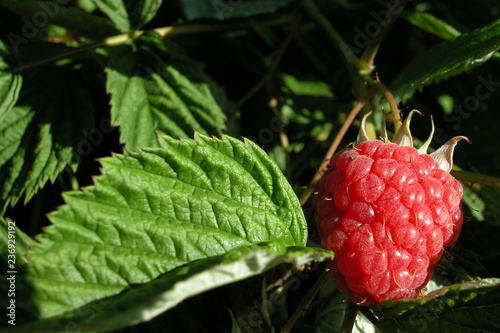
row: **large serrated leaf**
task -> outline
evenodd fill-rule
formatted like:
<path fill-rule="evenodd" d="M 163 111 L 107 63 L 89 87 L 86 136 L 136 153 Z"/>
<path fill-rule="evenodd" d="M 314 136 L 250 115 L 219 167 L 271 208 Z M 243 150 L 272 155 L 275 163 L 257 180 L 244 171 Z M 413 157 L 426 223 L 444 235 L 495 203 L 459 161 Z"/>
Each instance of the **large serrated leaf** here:
<path fill-rule="evenodd" d="M 285 248 L 279 243 L 268 243 L 260 245 L 237 248 L 219 256 L 194 261 L 162 275 L 148 283 L 131 288 L 116 296 L 99 300 L 57 317 L 35 322 L 25 326 L 15 332 L 32 332 L 36 330 L 64 330 L 69 327 L 76 328 L 80 331 L 110 331 L 147 321 L 178 304 L 187 298 L 222 285 L 235 282 L 263 272 L 279 264 L 288 263 L 298 266 L 311 261 L 320 261 L 331 258 L 330 252 L 321 249 L 300 247 L 293 247 Z"/>
<path fill-rule="evenodd" d="M 273 14 L 278 10 L 295 2 L 295 0 L 238 0 L 234 1 L 220 0 L 209 1 L 193 0 L 181 0 L 180 2 L 185 16 L 187 20 L 206 19 L 214 19 L 218 20 L 248 17 L 258 15 Z"/>
<path fill-rule="evenodd" d="M 120 33 L 107 19 L 89 14 L 79 8 L 69 6 L 67 7 L 59 4 L 55 1 L 48 1 L 26 0 L 20 1 L 4 0 L 0 0 L 0 5 L 17 14 L 23 17 L 22 22 L 26 25 L 32 25 L 25 30 L 30 33 L 21 35 L 11 32 L 7 36 L 16 51 L 16 45 L 23 44 L 29 42 L 31 38 L 34 38 L 39 27 L 32 22 L 33 18 L 40 20 L 40 17 L 49 21 L 45 24 L 55 24 L 69 29 L 75 33 L 93 39 L 101 39 Z"/>
<path fill-rule="evenodd" d="M 65 195 L 66 204 L 49 216 L 53 223 L 39 238 L 41 243 L 28 254 L 30 265 L 28 278 L 36 292 L 34 298 L 39 307 L 41 319 L 58 315 L 104 297 L 115 295 L 136 284 L 147 283 L 158 276 L 195 260 L 222 255 L 236 248 L 273 241 L 284 246 L 304 246 L 307 238 L 306 222 L 296 195 L 277 166 L 259 147 L 250 141 L 242 141 L 225 136 L 220 140 L 197 135 L 194 140 L 160 137 L 162 148 L 151 148 L 103 159 L 102 176 L 96 178 L 95 185 L 80 192 L 71 192 Z"/>
<path fill-rule="evenodd" d="M 382 303 L 379 306 L 379 323 L 381 328 L 390 332 L 455 332 L 459 326 L 461 332 L 498 332 L 500 328 L 500 323 L 497 319 L 500 314 L 500 279 L 492 278 L 457 284 L 437 290 L 428 294 L 424 299 Z"/>
<path fill-rule="evenodd" d="M 396 98 L 405 101 L 413 95 L 415 91 L 425 86 L 461 73 L 475 65 L 482 63 L 495 51 L 500 47 L 500 19 L 486 26 L 468 33 L 463 34 L 455 38 L 443 42 L 435 46 L 419 55 L 398 74 L 395 79 L 391 82 L 390 86 Z"/>
<path fill-rule="evenodd" d="M 156 131 L 176 137 L 191 137 L 194 130 L 204 134 L 219 134 L 225 126 L 224 122 L 225 116 L 211 95 L 207 82 L 207 78 L 202 70 L 201 65 L 188 59 L 181 48 L 171 42 L 163 41 L 156 33 L 145 33 L 131 45 L 124 45 L 117 48 L 111 54 L 107 69 L 108 74 L 107 88 L 111 94 L 112 107 L 111 111 L 113 124 L 120 126 L 121 139 L 129 150 L 136 146 L 145 147 L 157 146 Z"/>
<path fill-rule="evenodd" d="M 0 41 L 0 123 L 8 110 L 16 103 L 22 83 L 22 78 L 20 74 L 13 72 L 14 62 L 11 51 L 4 42 Z"/>
<path fill-rule="evenodd" d="M 139 29 L 156 15 L 156 12 L 159 8 L 163 0 L 130 1 L 118 0 L 93 0 L 93 1 L 101 11 L 105 13 L 121 30 L 126 31 L 133 29 Z"/>
<path fill-rule="evenodd" d="M 0 124 L 0 185 L 2 189 L 0 196 L 0 209 L 3 213 L 9 204 L 15 204 L 23 195 L 28 201 L 48 181 L 54 181 L 61 171 L 67 166 L 76 168 L 78 155 L 76 151 L 79 143 L 84 140 L 83 131 L 91 127 L 93 123 L 93 111 L 91 99 L 82 82 L 81 72 L 68 65 L 62 68 L 54 66 L 44 68 L 29 74 L 25 78 L 25 84 L 21 90 L 17 105 L 8 111 Z"/>

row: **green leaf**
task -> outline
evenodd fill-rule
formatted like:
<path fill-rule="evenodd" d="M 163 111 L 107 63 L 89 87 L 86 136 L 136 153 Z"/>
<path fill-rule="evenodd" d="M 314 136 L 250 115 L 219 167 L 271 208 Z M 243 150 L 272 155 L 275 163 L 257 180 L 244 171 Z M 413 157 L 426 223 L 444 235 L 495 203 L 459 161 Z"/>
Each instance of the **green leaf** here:
<path fill-rule="evenodd" d="M 424 13 L 412 12 L 406 17 L 410 23 L 428 32 L 440 37 L 444 39 L 450 39 L 459 36 L 461 33 L 456 29 L 452 26 L 445 22 L 428 13 Z"/>
<path fill-rule="evenodd" d="M 43 16 L 47 18 L 47 22 L 44 26 L 51 24 L 62 26 L 80 35 L 93 39 L 101 39 L 120 33 L 108 20 L 103 18 L 89 14 L 79 8 L 62 6 L 55 1 L 48 1 L 26 0 L 20 1 L 4 0 L 0 0 L 0 5 L 17 14 L 23 17 L 23 23 L 22 36 L 11 31 L 7 36 L 15 52 L 18 46 L 28 42 L 35 37 L 40 27 L 32 22 Z"/>
<path fill-rule="evenodd" d="M 199 0 L 180 0 L 180 1 L 186 20 L 209 19 L 214 19 L 221 20 L 225 19 L 242 18 L 258 15 L 273 14 L 278 10 L 290 5 L 296 1 L 294 0 L 234 0 L 230 1 L 224 0 L 205 1 Z"/>
<path fill-rule="evenodd" d="M 6 220 L 2 217 L 0 217 L 0 253 L 6 256 L 10 254 L 15 256 L 15 263 L 13 263 L 14 267 L 5 266 L 8 268 L 5 270 L 15 270 L 17 265 L 21 265 L 25 264 L 23 258 L 26 252 L 33 246 L 37 243 L 37 242 L 27 235 L 20 229 L 17 227 L 16 222 L 9 219 Z M 14 250 L 12 250 L 12 246 L 14 246 Z M 7 259 L 11 259 L 10 257 Z"/>
<path fill-rule="evenodd" d="M 416 90 L 428 85 L 461 73 L 474 66 L 483 63 L 495 51 L 500 47 L 500 19 L 486 26 L 475 30 L 469 33 L 463 34 L 453 39 L 443 42 L 420 54 L 398 74 L 392 82 L 390 86 L 396 98 L 405 101 L 413 95 Z"/>
<path fill-rule="evenodd" d="M 49 66 L 26 75 L 24 84 L 17 105 L 8 111 L 0 125 L 0 185 L 2 189 L 0 196 L 0 209 L 3 213 L 9 204 L 14 204 L 24 195 L 26 203 L 48 180 L 54 181 L 59 174 L 68 165 L 75 170 L 79 156 L 76 151 L 79 143 L 84 141 L 83 133 L 84 129 L 91 128 L 93 121 L 93 109 L 91 100 L 88 92 L 85 88 L 82 76 L 84 69 L 76 70 L 69 65 L 63 67 Z"/>
<path fill-rule="evenodd" d="M 113 124 L 120 126 L 121 139 L 128 149 L 134 149 L 134 146 L 147 147 L 157 146 L 156 131 L 176 137 L 191 137 L 194 129 L 203 134 L 220 134 L 224 126 L 225 116 L 211 95 L 207 82 L 207 78 L 199 64 L 188 59 L 181 48 L 170 42 L 164 41 L 155 33 L 145 33 L 133 44 L 120 46 L 113 50 L 107 68 L 108 75 L 107 88 L 111 95 L 112 108 L 111 112 Z"/>
<path fill-rule="evenodd" d="M 415 300 L 381 303 L 379 307 L 379 325 L 384 331 L 393 332 L 456 332 L 459 327 L 461 332 L 498 332 L 500 328 L 500 323 L 497 319 L 500 314 L 500 279 L 492 278 L 456 284 L 448 287 L 442 288 L 430 293 L 420 300 Z"/>
<path fill-rule="evenodd" d="M 0 123 L 8 110 L 16 103 L 22 83 L 22 77 L 17 73 L 13 73 L 14 64 L 15 64 L 11 51 L 4 42 L 0 41 Z"/>
<path fill-rule="evenodd" d="M 325 333 L 327 332 L 336 333 L 340 332 L 341 325 L 345 310 L 346 304 L 345 300 L 349 297 L 348 296 L 339 292 L 336 286 L 333 278 L 328 280 L 320 291 L 319 295 L 320 299 L 325 299 L 325 301 L 320 304 L 316 313 L 315 322 L 315 333 Z"/>
<path fill-rule="evenodd" d="M 484 186 L 481 190 L 481 196 L 484 200 L 489 211 L 493 219 L 496 223 L 500 224 L 500 207 L 498 204 L 500 197 L 500 189 L 488 187 Z"/>
<path fill-rule="evenodd" d="M 128 31 L 131 29 L 131 25 L 128 16 L 127 10 L 125 5 L 122 0 L 93 0 L 94 4 L 113 21 L 120 30 L 124 31 Z"/>
<path fill-rule="evenodd" d="M 325 98 L 332 99 L 334 96 L 329 85 L 324 82 L 312 80 L 303 80 L 297 78 L 289 74 L 283 73 L 279 76 L 283 81 L 283 90 L 288 93 L 298 96 L 303 96 L 320 97 Z"/>
<path fill-rule="evenodd" d="M 463 202 L 469 207 L 471 215 L 478 221 L 483 221 L 484 217 L 483 213 L 484 213 L 486 207 L 485 203 L 478 194 L 475 193 L 469 186 L 466 185 L 462 187 L 464 191 L 463 198 Z"/>
<path fill-rule="evenodd" d="M 222 285 L 235 282 L 261 273 L 279 264 L 288 263 L 299 266 L 311 261 L 320 261 L 330 258 L 330 252 L 321 249 L 301 247 L 284 247 L 278 243 L 268 243 L 257 246 L 251 246 L 236 248 L 222 255 L 194 261 L 168 272 L 145 284 L 135 286 L 116 296 L 99 300 L 57 317 L 32 323 L 21 328 L 20 332 L 31 332 L 35 329 L 42 330 L 63 330 L 71 327 L 86 331 L 111 331 L 150 320 L 156 316 L 174 307 L 185 299 Z"/>
<path fill-rule="evenodd" d="M 282 73 L 280 76 L 283 82 L 282 90 L 285 100 L 281 112 L 281 120 L 288 129 L 294 129 L 294 134 L 296 131 L 298 135 L 289 137 L 291 142 L 303 142 L 305 138 L 312 137 L 319 141 L 327 139 L 332 128 L 332 122 L 327 120 L 332 116 L 328 112 L 335 108 L 334 99 L 330 86 L 324 82 L 311 79 L 300 79 L 291 75 Z"/>
<path fill-rule="evenodd" d="M 136 284 L 146 283 L 169 271 L 196 260 L 222 255 L 234 249 L 272 241 L 281 246 L 304 246 L 307 238 L 307 225 L 297 197 L 277 166 L 259 147 L 250 141 L 242 141 L 225 136 L 220 141 L 197 134 L 194 139 L 177 140 L 166 136 L 160 137 L 162 148 L 150 148 L 102 159 L 103 175 L 95 179 L 95 185 L 80 191 L 67 193 L 64 197 L 66 204 L 49 216 L 53 223 L 39 238 L 40 244 L 29 252 L 30 271 L 27 278 L 32 282 L 41 318 L 48 318 L 79 307 L 101 298 L 118 294 Z"/>
<path fill-rule="evenodd" d="M 124 2 L 124 0 L 93 0 L 97 7 L 103 12 L 123 31 L 129 31 L 132 29 L 138 29 L 151 20 L 155 16 L 157 11 L 161 5 L 162 0 L 129 1 Z"/>

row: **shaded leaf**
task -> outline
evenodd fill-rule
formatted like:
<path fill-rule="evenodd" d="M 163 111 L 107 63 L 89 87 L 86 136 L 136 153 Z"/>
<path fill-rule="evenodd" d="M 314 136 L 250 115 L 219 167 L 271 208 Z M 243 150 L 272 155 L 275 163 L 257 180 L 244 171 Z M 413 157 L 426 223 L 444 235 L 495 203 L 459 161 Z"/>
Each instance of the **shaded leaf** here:
<path fill-rule="evenodd" d="M 478 221 L 483 221 L 484 217 L 483 213 L 484 213 L 486 206 L 484 202 L 479 195 L 474 192 L 469 186 L 463 185 L 464 194 L 463 195 L 463 202 L 469 207 L 471 215 Z"/>
<path fill-rule="evenodd" d="M 456 332 L 458 326 L 461 332 L 497 332 L 500 328 L 500 324 L 497 319 L 500 314 L 500 279 L 491 278 L 461 283 L 439 289 L 426 295 L 422 300 L 407 300 L 395 302 L 385 302 L 378 305 L 379 315 L 379 323 L 382 329 L 392 332 Z"/>
<path fill-rule="evenodd" d="M 413 12 L 406 17 L 410 23 L 428 32 L 440 37 L 444 39 L 450 39 L 459 36 L 461 33 L 456 29 L 452 26 L 429 13 L 423 13 Z"/>
<path fill-rule="evenodd" d="M 221 20 L 225 19 L 249 17 L 256 15 L 272 14 L 280 9 L 290 5 L 296 1 L 292 0 L 217 0 L 211 1 L 189 0 L 180 0 L 183 12 L 187 20 L 206 19 L 214 19 Z"/>
<path fill-rule="evenodd" d="M 480 195 L 485 202 L 488 209 L 488 212 L 493 220 L 498 224 L 500 224 L 500 207 L 498 203 L 500 199 L 500 189 L 486 186 L 483 186 L 481 190 Z"/>
<path fill-rule="evenodd" d="M 116 296 L 98 300 L 69 313 L 53 318 L 32 323 L 21 328 L 20 332 L 30 332 L 34 329 L 53 330 L 63 330 L 69 328 L 87 331 L 110 331 L 147 321 L 175 306 L 187 298 L 214 288 L 241 280 L 263 272 L 279 264 L 288 263 L 299 266 L 313 260 L 320 261 L 330 258 L 330 252 L 314 248 L 296 247 L 285 248 L 281 244 L 267 243 L 254 246 L 236 248 L 223 255 L 194 261 L 168 272 L 145 284 L 133 287 Z"/>
<path fill-rule="evenodd" d="M 93 0 L 93 1 L 101 11 L 105 13 L 122 31 L 129 31 L 132 29 L 138 29 L 148 22 L 154 17 L 163 0 L 128 1 L 120 0 Z"/>
<path fill-rule="evenodd" d="M 47 17 L 48 23 L 58 25 L 66 28 L 80 35 L 93 39 L 102 39 L 119 33 L 119 31 L 106 19 L 93 15 L 87 13 L 79 8 L 73 7 L 68 7 L 60 5 L 55 1 L 46 1 L 26 0 L 20 1 L 4 0 L 0 0 L 0 5 L 17 14 L 25 18 L 24 24 L 27 24 L 26 21 L 30 22 L 34 29 L 38 28 L 29 20 L 36 15 Z M 21 36 L 11 32 L 7 36 L 14 45 L 27 42 L 34 37 L 26 34 Z M 16 52 L 16 47 L 13 48 Z"/>
<path fill-rule="evenodd" d="M 392 82 L 390 86 L 396 98 L 405 101 L 413 95 L 415 91 L 425 86 L 461 73 L 475 65 L 481 64 L 495 51 L 500 47 L 500 19 L 486 26 L 475 30 L 439 44 L 420 54 L 398 74 Z"/>
<path fill-rule="evenodd" d="M 26 234 L 20 229 L 19 229 L 14 221 L 0 217 L 0 253 L 6 256 L 10 254 L 15 255 L 15 260 L 14 267 L 10 267 L 6 265 L 7 270 L 15 270 L 17 265 L 21 265 L 25 264 L 23 258 L 26 252 L 33 246 L 38 243 Z M 13 247 L 8 245 L 11 244 L 15 246 L 15 251 L 8 251 Z M 10 257 L 7 259 L 11 259 Z"/>
<path fill-rule="evenodd" d="M 194 130 L 204 134 L 219 134 L 223 130 L 225 117 L 210 92 L 207 82 L 207 78 L 202 69 L 200 64 L 189 60 L 181 49 L 173 43 L 164 41 L 155 33 L 144 33 L 134 44 L 117 47 L 111 54 L 107 69 L 108 74 L 107 88 L 111 94 L 112 107 L 111 111 L 113 124 L 120 126 L 121 139 L 129 150 L 135 146 L 146 147 L 157 146 L 156 131 L 176 137 L 191 137 Z"/>
<path fill-rule="evenodd" d="M 15 204 L 23 195 L 28 201 L 48 181 L 54 181 L 61 171 L 68 165 L 75 170 L 79 156 L 77 151 L 78 144 L 84 140 L 83 131 L 91 127 L 93 123 L 93 107 L 88 91 L 83 87 L 82 70 L 75 70 L 69 65 L 64 67 L 49 66 L 27 75 L 17 105 L 8 111 L 0 125 L 0 183 L 2 190 L 0 197 L 0 208 L 3 213 L 9 204 Z"/>
<path fill-rule="evenodd" d="M 285 100 L 281 112 L 281 120 L 288 129 L 293 128 L 297 133 L 296 137 L 292 136 L 290 141 L 299 143 L 305 139 L 312 137 L 319 141 L 327 139 L 332 128 L 332 122 L 328 121 L 330 115 L 329 112 L 335 107 L 334 100 L 334 96 L 331 91 L 331 87 L 324 82 L 311 79 L 301 79 L 285 73 L 280 75 L 283 82 L 282 90 Z M 302 148 L 295 148 L 296 152 Z"/>
<path fill-rule="evenodd" d="M 16 103 L 22 83 L 22 78 L 20 74 L 12 72 L 15 66 L 15 62 L 11 51 L 4 42 L 0 41 L 0 121 L 1 121 L 9 109 Z"/>

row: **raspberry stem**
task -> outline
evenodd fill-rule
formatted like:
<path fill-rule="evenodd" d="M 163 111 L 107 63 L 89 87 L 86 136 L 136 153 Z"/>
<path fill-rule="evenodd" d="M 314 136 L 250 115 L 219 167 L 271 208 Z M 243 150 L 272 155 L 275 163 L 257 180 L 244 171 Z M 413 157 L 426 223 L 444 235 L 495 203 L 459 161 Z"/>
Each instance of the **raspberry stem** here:
<path fill-rule="evenodd" d="M 394 96 L 388 87 L 381 81 L 377 79 L 376 80 L 372 78 L 368 75 L 365 75 L 364 78 L 367 83 L 381 92 L 384 96 L 388 102 L 390 107 L 392 117 L 394 125 L 394 130 L 397 131 L 401 125 L 402 121 L 401 120 L 400 111 L 396 100 Z"/>
<path fill-rule="evenodd" d="M 380 329 L 378 325 L 378 318 L 375 316 L 370 308 L 362 306 L 358 306 L 358 308 L 359 312 L 363 314 L 363 316 L 367 319 L 376 327 Z"/>
<path fill-rule="evenodd" d="M 307 293 L 299 304 L 294 312 L 283 327 L 280 332 L 283 333 L 288 333 L 293 327 L 295 323 L 299 318 L 308 308 L 312 301 L 316 295 L 326 282 L 331 275 L 328 271 L 325 271 L 316 282 L 314 285 Z"/>
<path fill-rule="evenodd" d="M 343 333 L 351 333 L 354 325 L 358 310 L 358 306 L 353 302 L 352 301 L 348 301 L 346 305 L 345 313 L 344 316 L 340 331 L 338 332 Z"/>
<path fill-rule="evenodd" d="M 321 170 L 326 168 L 327 163 L 331 158 L 338 147 L 340 143 L 351 124 L 362 109 L 368 100 L 376 93 L 372 90 L 368 90 L 364 97 L 356 103 L 350 112 L 346 120 L 338 132 L 325 156 L 321 165 L 313 178 L 306 189 L 301 196 L 300 199 L 301 207 L 305 204 L 312 193 L 314 188 L 316 184 L 322 176 Z"/>
<path fill-rule="evenodd" d="M 380 46 L 388 33 L 408 2 L 408 0 L 402 0 L 394 3 L 395 7 L 391 9 L 391 13 L 395 13 L 392 15 L 388 15 L 384 20 L 381 25 L 381 29 L 374 37 L 364 51 L 360 59 L 362 62 L 366 63 L 366 67 L 373 68 L 374 60 L 378 52 Z"/>

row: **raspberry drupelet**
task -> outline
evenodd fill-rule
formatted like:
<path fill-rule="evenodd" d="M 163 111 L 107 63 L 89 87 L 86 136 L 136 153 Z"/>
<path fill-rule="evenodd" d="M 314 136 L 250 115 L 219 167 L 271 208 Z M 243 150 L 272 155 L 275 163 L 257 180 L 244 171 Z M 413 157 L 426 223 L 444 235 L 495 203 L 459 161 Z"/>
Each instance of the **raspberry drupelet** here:
<path fill-rule="evenodd" d="M 323 247 L 335 253 L 335 258 L 330 263 L 330 268 L 340 290 L 348 294 L 353 301 L 362 305 L 370 305 L 390 299 L 395 300 L 417 297 L 432 275 L 434 266 L 441 257 L 445 248 L 453 244 L 459 235 L 463 220 L 461 206 L 463 191 L 461 184 L 450 175 L 454 147 L 459 140 L 468 138 L 461 136 L 453 138 L 432 154 L 426 155 L 434 130 L 434 126 L 429 138 L 419 150 L 415 149 L 409 127 L 413 110 L 396 133 L 392 143 L 387 140 L 368 140 L 364 127 L 366 116 L 363 120 L 358 140 L 354 147 L 345 149 L 334 155 L 317 186 L 314 201 L 317 225 Z"/>

